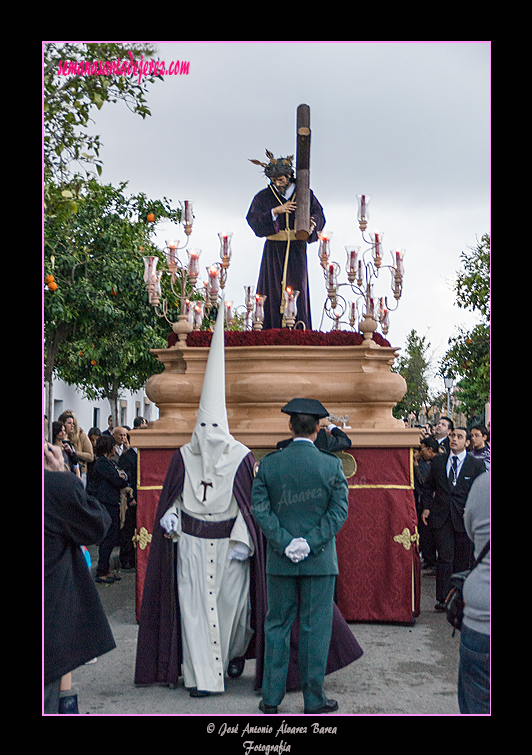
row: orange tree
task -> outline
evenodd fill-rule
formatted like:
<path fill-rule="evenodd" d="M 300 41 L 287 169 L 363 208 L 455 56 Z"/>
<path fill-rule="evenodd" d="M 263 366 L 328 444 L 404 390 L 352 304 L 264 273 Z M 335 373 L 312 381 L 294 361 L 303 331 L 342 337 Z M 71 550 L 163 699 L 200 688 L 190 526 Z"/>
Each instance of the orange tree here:
<path fill-rule="evenodd" d="M 115 419 L 118 396 L 123 389 L 138 390 L 150 376 L 162 368 L 150 353 L 150 348 L 164 347 L 170 327 L 166 321 L 157 317 L 149 302 L 143 279 L 144 267 L 142 257 L 148 254 L 162 255 L 151 239 L 156 223 L 146 220 L 149 215 L 179 223 L 182 212 L 172 209 L 169 199 L 150 200 L 143 194 L 125 196 L 125 182 L 117 188 L 100 184 L 94 179 L 77 183 L 75 179 L 70 182 L 68 203 L 75 204 L 75 211 L 65 212 L 61 201 L 65 190 L 59 192 L 58 201 L 47 205 L 44 228 L 44 328 L 45 358 L 44 377 L 48 387 L 47 414 L 51 416 L 52 397 L 51 388 L 53 375 L 79 387 L 88 399 L 108 398 Z"/>

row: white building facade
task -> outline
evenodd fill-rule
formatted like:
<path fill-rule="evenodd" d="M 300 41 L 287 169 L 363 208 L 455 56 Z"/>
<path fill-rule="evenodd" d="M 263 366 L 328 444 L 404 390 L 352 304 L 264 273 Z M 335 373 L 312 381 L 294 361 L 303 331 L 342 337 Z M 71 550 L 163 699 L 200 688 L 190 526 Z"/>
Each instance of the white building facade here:
<path fill-rule="evenodd" d="M 98 427 L 103 433 L 108 427 L 108 418 L 111 412 L 110 403 L 105 399 L 89 401 L 76 386 L 71 386 L 56 378 L 53 382 L 53 407 L 51 421 L 56 421 L 63 412 L 69 410 L 75 414 L 79 425 L 86 434 L 92 427 Z M 148 421 L 157 420 L 159 415 L 157 406 L 147 398 L 145 391 L 142 389 L 134 393 L 126 392 L 118 400 L 118 415 L 119 425 L 133 428 L 134 419 L 139 416 L 143 417 Z"/>

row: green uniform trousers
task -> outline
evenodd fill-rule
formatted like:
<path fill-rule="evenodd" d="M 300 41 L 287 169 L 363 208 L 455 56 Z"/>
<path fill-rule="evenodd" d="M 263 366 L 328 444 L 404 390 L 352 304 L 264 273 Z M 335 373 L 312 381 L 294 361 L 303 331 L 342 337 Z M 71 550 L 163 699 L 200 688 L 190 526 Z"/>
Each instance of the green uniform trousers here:
<path fill-rule="evenodd" d="M 288 672 L 291 628 L 299 610 L 300 629 L 298 651 L 298 660 L 305 711 L 313 711 L 324 705 L 326 698 L 323 692 L 323 686 L 331 637 L 335 583 L 336 575 L 296 576 L 267 575 L 268 610 L 265 622 L 265 638 L 264 669 L 262 687 L 262 699 L 266 705 L 278 706 L 286 693 L 286 681 Z"/>

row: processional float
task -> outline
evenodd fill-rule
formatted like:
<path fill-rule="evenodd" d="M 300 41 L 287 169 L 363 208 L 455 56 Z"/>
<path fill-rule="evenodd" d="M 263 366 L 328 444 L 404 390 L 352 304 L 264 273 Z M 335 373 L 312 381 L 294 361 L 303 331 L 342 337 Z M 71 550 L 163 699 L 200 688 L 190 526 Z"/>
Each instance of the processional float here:
<path fill-rule="evenodd" d="M 390 265 L 384 264 L 383 233 L 374 232 L 366 239 L 369 195 L 358 195 L 357 220 L 368 249 L 346 246 L 346 283 L 339 282 L 341 266 L 332 259 L 331 234 L 321 233 L 318 254 L 327 293 L 322 314 L 333 321 L 329 333 L 300 330 L 293 314 L 293 292 L 285 292 L 286 327 L 275 331 L 261 330 L 261 298 L 247 285 L 241 315 L 231 302 L 225 302 L 227 323 L 239 317 L 240 331 L 225 331 L 226 402 L 230 433 L 253 451 L 258 460 L 288 434 L 286 418 L 280 409 L 294 397 L 319 399 L 335 419 L 340 418 L 353 446 L 340 454 L 349 487 L 349 517 L 337 538 L 338 563 L 337 603 L 346 621 L 411 623 L 419 613 L 420 575 L 417 518 L 414 497 L 413 450 L 419 443 L 419 432 L 393 417 L 392 410 L 406 393 L 406 381 L 391 369 L 398 352 L 377 330 L 388 333 L 390 308 L 386 297 L 376 295 L 376 286 L 386 269 L 396 305 L 402 295 L 404 250 L 394 249 Z M 151 377 L 146 384 L 147 397 L 158 406 L 159 418 L 131 434 L 131 444 L 138 449 L 137 554 L 137 616 L 142 598 L 142 589 L 157 503 L 170 459 L 175 450 L 189 441 L 194 428 L 209 349 L 210 326 L 224 291 L 231 259 L 231 232 L 220 232 L 220 261 L 208 266 L 206 281 L 198 286 L 200 250 L 188 249 L 193 223 L 192 201 L 182 204 L 187 243 L 165 242 L 166 271 L 180 314 L 172 319 L 161 288 L 162 273 L 154 257 L 145 258 L 145 281 L 150 303 L 173 327 L 168 348 L 151 350 L 165 370 Z M 310 162 L 310 108 L 301 104 L 297 110 L 296 147 L 296 179 L 299 185 L 295 232 L 304 240 L 309 234 L 308 202 Z M 186 249 L 187 261 L 181 262 L 179 257 Z"/>

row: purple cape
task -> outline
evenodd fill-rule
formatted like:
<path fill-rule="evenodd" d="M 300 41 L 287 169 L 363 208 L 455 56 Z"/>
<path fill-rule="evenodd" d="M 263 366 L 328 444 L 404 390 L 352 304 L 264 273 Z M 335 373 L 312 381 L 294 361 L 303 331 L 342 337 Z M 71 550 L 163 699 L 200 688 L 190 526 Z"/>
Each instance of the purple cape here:
<path fill-rule="evenodd" d="M 168 469 L 157 509 L 144 584 L 139 623 L 135 676 L 135 685 L 161 684 L 177 686 L 181 675 L 182 651 L 180 611 L 176 583 L 176 549 L 172 541 L 164 537 L 164 531 L 159 525 L 159 520 L 182 492 L 184 477 L 184 466 L 181 454 L 178 449 L 173 456 Z M 244 657 L 256 659 L 254 689 L 260 689 L 262 683 L 264 642 L 264 624 L 267 608 L 265 565 L 265 539 L 251 514 L 250 506 L 255 458 L 251 451 L 241 463 L 235 476 L 233 491 L 254 544 L 254 554 L 250 561 L 251 624 L 254 633 Z M 327 674 L 346 666 L 361 656 L 362 651 L 335 603 L 333 618 L 333 630 L 327 666 Z M 290 642 L 290 663 L 287 681 L 287 690 L 298 689 L 300 682 L 297 658 L 298 620 L 295 621 Z"/>
<path fill-rule="evenodd" d="M 310 214 L 316 222 L 316 228 L 306 241 L 290 241 L 286 283 L 289 287 L 300 292 L 297 303 L 297 320 L 303 320 L 307 329 L 312 329 L 311 319 L 306 250 L 307 244 L 315 242 L 318 238 L 317 233 L 326 225 L 322 207 L 311 191 L 310 196 Z M 281 288 L 287 242 L 266 240 L 264 247 L 257 286 L 257 293 L 267 296 L 265 303 L 263 329 L 282 328 L 282 317 L 280 312 Z M 254 197 L 246 218 L 249 225 L 257 237 L 267 237 L 286 229 L 286 215 L 279 216 L 274 223 L 270 211 L 280 203 L 269 186 Z M 288 215 L 289 228 L 293 230 L 295 221 L 295 212 Z"/>

